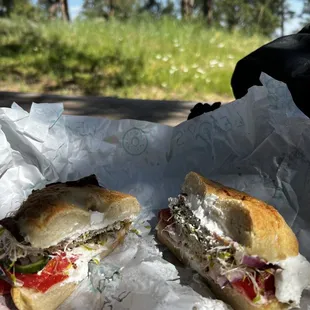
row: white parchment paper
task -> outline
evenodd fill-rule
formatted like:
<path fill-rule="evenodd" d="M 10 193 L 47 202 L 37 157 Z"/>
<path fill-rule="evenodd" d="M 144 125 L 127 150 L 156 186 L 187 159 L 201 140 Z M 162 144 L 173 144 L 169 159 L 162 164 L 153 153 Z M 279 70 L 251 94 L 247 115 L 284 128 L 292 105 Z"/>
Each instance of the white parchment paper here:
<path fill-rule="evenodd" d="M 190 171 L 195 171 L 207 177 L 246 192 L 276 207 L 295 232 L 300 243 L 300 252 L 310 261 L 310 120 L 296 107 L 286 86 L 266 75 L 261 75 L 262 86 L 252 87 L 244 98 L 226 105 L 215 111 L 185 122 L 173 128 L 158 124 L 133 120 L 111 120 L 80 116 L 63 116 L 63 104 L 33 104 L 29 114 L 14 103 L 11 108 L 0 108 L 0 218 L 14 211 L 33 189 L 41 188 L 50 182 L 74 180 L 95 172 L 102 186 L 136 195 L 143 208 L 138 224 L 139 235 L 131 233 L 122 246 L 103 262 L 108 266 L 113 265 L 121 269 L 119 277 L 102 294 L 97 290 L 87 278 L 60 309 L 81 309 L 80 305 L 87 305 L 86 309 L 129 309 L 133 310 L 154 309 L 197 309 L 225 309 L 225 305 L 202 296 L 212 296 L 195 275 L 179 266 L 175 266 L 163 258 L 163 248 L 157 245 L 152 235 L 158 209 L 167 207 L 167 198 L 178 194 L 185 175 Z M 310 304 L 309 293 L 305 292 L 302 302 L 302 310 Z"/>

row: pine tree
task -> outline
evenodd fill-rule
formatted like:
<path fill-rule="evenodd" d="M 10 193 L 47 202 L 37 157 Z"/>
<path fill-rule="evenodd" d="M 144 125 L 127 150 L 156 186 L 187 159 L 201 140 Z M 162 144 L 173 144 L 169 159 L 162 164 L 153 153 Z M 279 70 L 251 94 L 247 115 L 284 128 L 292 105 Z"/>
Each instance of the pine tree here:
<path fill-rule="evenodd" d="M 123 18 L 127 18 L 136 14 L 139 10 L 141 1 L 137 0 L 84 0 L 82 10 L 83 15 L 90 18 L 95 17 L 102 17 L 108 19 L 114 17 Z"/>
<path fill-rule="evenodd" d="M 287 18 L 291 18 L 294 12 L 290 11 L 287 0 L 237 0 L 233 1 L 229 0 L 214 0 L 213 5 L 214 19 L 228 29 L 228 30 L 241 29 L 251 32 L 257 32 L 269 36 L 279 27 L 284 31 L 284 25 Z"/>
<path fill-rule="evenodd" d="M 46 12 L 48 12 L 49 17 L 53 19 L 59 16 L 60 16 L 66 21 L 70 21 L 69 8 L 68 4 L 68 0 L 38 0 L 38 5 Z"/>
<path fill-rule="evenodd" d="M 10 16 L 11 13 L 14 6 L 14 1 L 12 0 L 0 0 L 0 16 L 5 17 Z"/>
<path fill-rule="evenodd" d="M 42 18 L 41 11 L 35 6 L 31 0 L 0 0 L 0 17 L 10 17 L 14 15 L 19 17 L 28 18 L 33 20 L 37 20 Z"/>

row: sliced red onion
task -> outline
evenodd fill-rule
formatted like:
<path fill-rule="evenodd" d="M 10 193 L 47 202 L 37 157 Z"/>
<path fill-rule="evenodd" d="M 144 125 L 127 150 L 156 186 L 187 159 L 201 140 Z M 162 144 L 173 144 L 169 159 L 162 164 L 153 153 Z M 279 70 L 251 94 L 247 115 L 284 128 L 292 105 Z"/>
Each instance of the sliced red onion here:
<path fill-rule="evenodd" d="M 171 233 L 175 233 L 176 232 L 175 227 L 176 226 L 169 224 L 171 225 L 167 225 L 165 228 L 166 231 L 170 233 L 171 231 Z"/>
<path fill-rule="evenodd" d="M 256 256 L 253 256 L 243 255 L 241 262 L 241 264 L 243 264 L 250 267 L 260 269 L 262 270 L 271 268 L 275 269 L 279 269 L 280 267 L 276 265 L 269 263 L 268 263 Z"/>
<path fill-rule="evenodd" d="M 258 257 L 254 256 L 252 256 L 244 255 L 242 258 L 241 263 L 247 266 L 260 269 L 268 268 L 268 264 L 264 261 Z"/>
<path fill-rule="evenodd" d="M 222 288 L 226 286 L 229 282 L 227 278 L 224 276 L 221 276 L 217 277 L 217 284 Z"/>
<path fill-rule="evenodd" d="M 231 282 L 229 283 L 233 283 L 242 279 L 243 279 L 245 274 L 243 270 L 232 270 L 234 271 L 227 272 L 226 275 L 227 279 Z"/>

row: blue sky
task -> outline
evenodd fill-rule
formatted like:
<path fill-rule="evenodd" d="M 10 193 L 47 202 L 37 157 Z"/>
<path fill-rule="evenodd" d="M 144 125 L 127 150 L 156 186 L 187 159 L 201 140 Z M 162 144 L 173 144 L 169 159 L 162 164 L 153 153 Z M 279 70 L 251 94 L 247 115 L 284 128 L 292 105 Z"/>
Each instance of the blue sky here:
<path fill-rule="evenodd" d="M 286 23 L 285 28 L 286 28 L 285 31 L 286 34 L 289 34 L 296 31 L 297 30 L 299 30 L 300 26 L 300 22 L 301 22 L 300 18 L 296 17 L 295 18 L 291 20 L 292 21 Z M 291 0 L 289 1 L 291 9 L 294 11 L 296 11 L 297 15 L 300 14 L 303 8 L 303 1 L 301 0 Z"/>
<path fill-rule="evenodd" d="M 77 16 L 81 9 L 82 4 L 83 0 L 68 0 L 70 9 L 70 13 L 72 17 L 73 18 Z"/>

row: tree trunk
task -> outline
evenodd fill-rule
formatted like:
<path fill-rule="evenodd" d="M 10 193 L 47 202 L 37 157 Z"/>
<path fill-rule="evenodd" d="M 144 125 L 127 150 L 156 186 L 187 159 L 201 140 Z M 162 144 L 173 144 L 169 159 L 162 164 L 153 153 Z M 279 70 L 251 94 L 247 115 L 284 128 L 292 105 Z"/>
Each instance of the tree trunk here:
<path fill-rule="evenodd" d="M 51 19 L 55 19 L 56 17 L 58 7 L 59 3 L 55 2 L 57 3 L 52 4 L 49 8 L 48 10 L 49 12 L 49 18 Z"/>
<path fill-rule="evenodd" d="M 192 16 L 194 5 L 194 0 L 181 0 L 181 11 L 182 17 L 186 19 Z"/>
<path fill-rule="evenodd" d="M 211 25 L 213 21 L 213 5 L 212 0 L 204 0 L 203 5 L 203 13 L 205 18 L 206 18 L 208 26 L 209 25 Z"/>
<path fill-rule="evenodd" d="M 10 16 L 10 14 L 14 5 L 14 1 L 12 0 L 3 0 L 3 5 L 6 9 L 6 12 L 3 14 L 6 16 Z"/>
<path fill-rule="evenodd" d="M 66 0 L 60 0 L 62 15 L 63 19 L 66 21 L 70 21 L 69 11 L 68 6 L 68 1 Z"/>
<path fill-rule="evenodd" d="M 115 14 L 115 9 L 114 0 L 109 0 L 109 14 L 108 12 L 109 17 L 113 17 Z"/>

